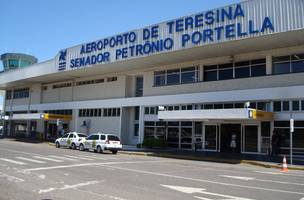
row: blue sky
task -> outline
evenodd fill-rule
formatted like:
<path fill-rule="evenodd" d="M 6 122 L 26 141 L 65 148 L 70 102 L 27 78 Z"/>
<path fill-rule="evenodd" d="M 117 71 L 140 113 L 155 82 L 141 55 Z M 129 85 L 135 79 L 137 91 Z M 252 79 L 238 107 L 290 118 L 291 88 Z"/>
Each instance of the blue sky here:
<path fill-rule="evenodd" d="M 30 54 L 36 56 L 39 62 L 51 59 L 56 55 L 59 50 L 65 48 L 86 42 L 95 40 L 160 22 L 195 13 L 239 2 L 241 0 L 214 0 L 210 1 L 204 0 L 155 0 L 151 1 L 133 0 L 113 0 L 109 1 L 91 0 L 50 0 L 46 1 L 38 0 L 28 0 L 24 1 L 16 0 L 1 0 L 0 25 L 1 23 L 0 44 L 0 54 L 8 52 L 17 52 Z M 0 69 L 3 67 L 1 63 Z"/>

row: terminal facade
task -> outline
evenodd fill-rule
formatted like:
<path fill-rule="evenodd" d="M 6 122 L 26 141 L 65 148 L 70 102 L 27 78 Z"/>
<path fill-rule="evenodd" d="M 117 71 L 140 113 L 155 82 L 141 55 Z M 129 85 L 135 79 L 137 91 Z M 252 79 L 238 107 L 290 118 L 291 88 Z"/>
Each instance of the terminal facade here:
<path fill-rule="evenodd" d="M 280 143 L 281 153 L 289 153 L 290 138 L 289 122 L 291 118 L 295 120 L 293 139 L 294 152 L 299 153 L 304 151 L 304 2 L 300 0 L 249 0 L 221 8 L 203 12 L 120 34 L 115 36 L 60 50 L 54 59 L 11 70 L 6 70 L 0 74 L 0 88 L 6 91 L 5 106 L 5 133 L 9 136 L 16 137 L 23 134 L 28 137 L 39 134 L 42 139 L 57 138 L 59 128 L 88 134 L 99 132 L 118 134 L 125 145 L 134 145 L 142 143 L 146 138 L 156 138 L 165 140 L 169 148 L 221 152 L 231 152 L 231 135 L 236 135 L 236 153 L 267 154 L 271 149 L 271 138 L 273 130 L 277 130 L 280 135 Z"/>

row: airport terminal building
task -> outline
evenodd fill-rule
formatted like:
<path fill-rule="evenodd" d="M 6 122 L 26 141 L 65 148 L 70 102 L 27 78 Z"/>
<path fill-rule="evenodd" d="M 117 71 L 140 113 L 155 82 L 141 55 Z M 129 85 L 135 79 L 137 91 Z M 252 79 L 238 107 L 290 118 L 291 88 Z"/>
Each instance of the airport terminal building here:
<path fill-rule="evenodd" d="M 6 90 L 5 107 L 5 131 L 8 136 L 17 136 L 21 134 L 28 136 L 35 134 L 45 139 L 57 137 L 58 128 L 62 128 L 85 133 L 102 132 L 118 134 L 123 144 L 134 145 L 141 143 L 148 138 L 156 138 L 165 140 L 169 148 L 221 152 L 231 152 L 231 137 L 236 134 L 236 151 L 240 153 L 267 154 L 270 147 L 272 132 L 275 128 L 281 136 L 280 144 L 281 152 L 289 153 L 290 137 L 290 118 L 294 119 L 293 149 L 296 154 L 304 151 L 304 0 L 247 0 L 239 3 L 167 21 L 102 39 L 60 50 L 53 59 L 13 69 L 8 68 L 0 74 L 0 89 Z"/>

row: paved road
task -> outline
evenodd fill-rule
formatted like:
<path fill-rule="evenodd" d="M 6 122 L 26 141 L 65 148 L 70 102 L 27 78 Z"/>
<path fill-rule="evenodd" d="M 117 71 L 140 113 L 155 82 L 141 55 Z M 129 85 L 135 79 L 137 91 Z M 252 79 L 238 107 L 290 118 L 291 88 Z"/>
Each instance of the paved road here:
<path fill-rule="evenodd" d="M 57 149 L 47 144 L 31 144 L 1 139 L 0 144 L 0 199 L 44 200 L 49 199 L 57 200 L 66 199 L 89 200 L 109 199 L 120 200 L 134 200 L 138 199 L 157 200 L 163 199 L 170 200 L 200 199 L 204 200 L 235 199 L 241 200 L 260 199 L 304 200 L 304 171 L 291 171 L 287 173 L 282 173 L 278 170 L 242 165 L 223 164 L 206 162 L 181 160 L 119 154 L 113 155 L 109 153 L 101 154 L 90 152 L 81 152 L 77 150 Z"/>

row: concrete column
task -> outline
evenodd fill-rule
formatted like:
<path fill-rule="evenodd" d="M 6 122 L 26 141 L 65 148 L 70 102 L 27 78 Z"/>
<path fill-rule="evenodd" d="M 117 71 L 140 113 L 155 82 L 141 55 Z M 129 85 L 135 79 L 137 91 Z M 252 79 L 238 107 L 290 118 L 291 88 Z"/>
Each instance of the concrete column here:
<path fill-rule="evenodd" d="M 9 105 L 10 109 L 9 113 L 10 111 L 9 117 L 10 119 L 13 115 L 12 109 L 13 105 L 13 98 L 14 88 L 12 88 L 11 93 L 10 103 Z M 12 124 L 13 124 L 11 120 L 9 120 L 8 132 L 8 136 L 12 136 L 13 131 L 12 128 Z"/>
<path fill-rule="evenodd" d="M 140 106 L 139 115 L 139 130 L 138 143 L 142 144 L 142 143 L 144 139 L 144 106 Z"/>
<path fill-rule="evenodd" d="M 29 138 L 30 136 L 31 120 L 27 120 L 26 122 L 27 126 L 26 131 L 26 138 Z"/>
<path fill-rule="evenodd" d="M 72 121 L 70 121 L 70 127 L 69 127 L 71 131 L 73 131 L 77 132 L 78 130 L 78 120 L 79 122 L 78 117 L 79 113 L 79 109 L 73 109 L 72 112 Z"/>
<path fill-rule="evenodd" d="M 266 73 L 267 75 L 271 75 L 272 73 L 272 56 L 268 55 L 267 57 L 266 55 Z"/>
<path fill-rule="evenodd" d="M 200 65 L 199 67 L 200 71 L 199 78 L 201 79 L 198 81 L 204 81 L 204 65 Z"/>

